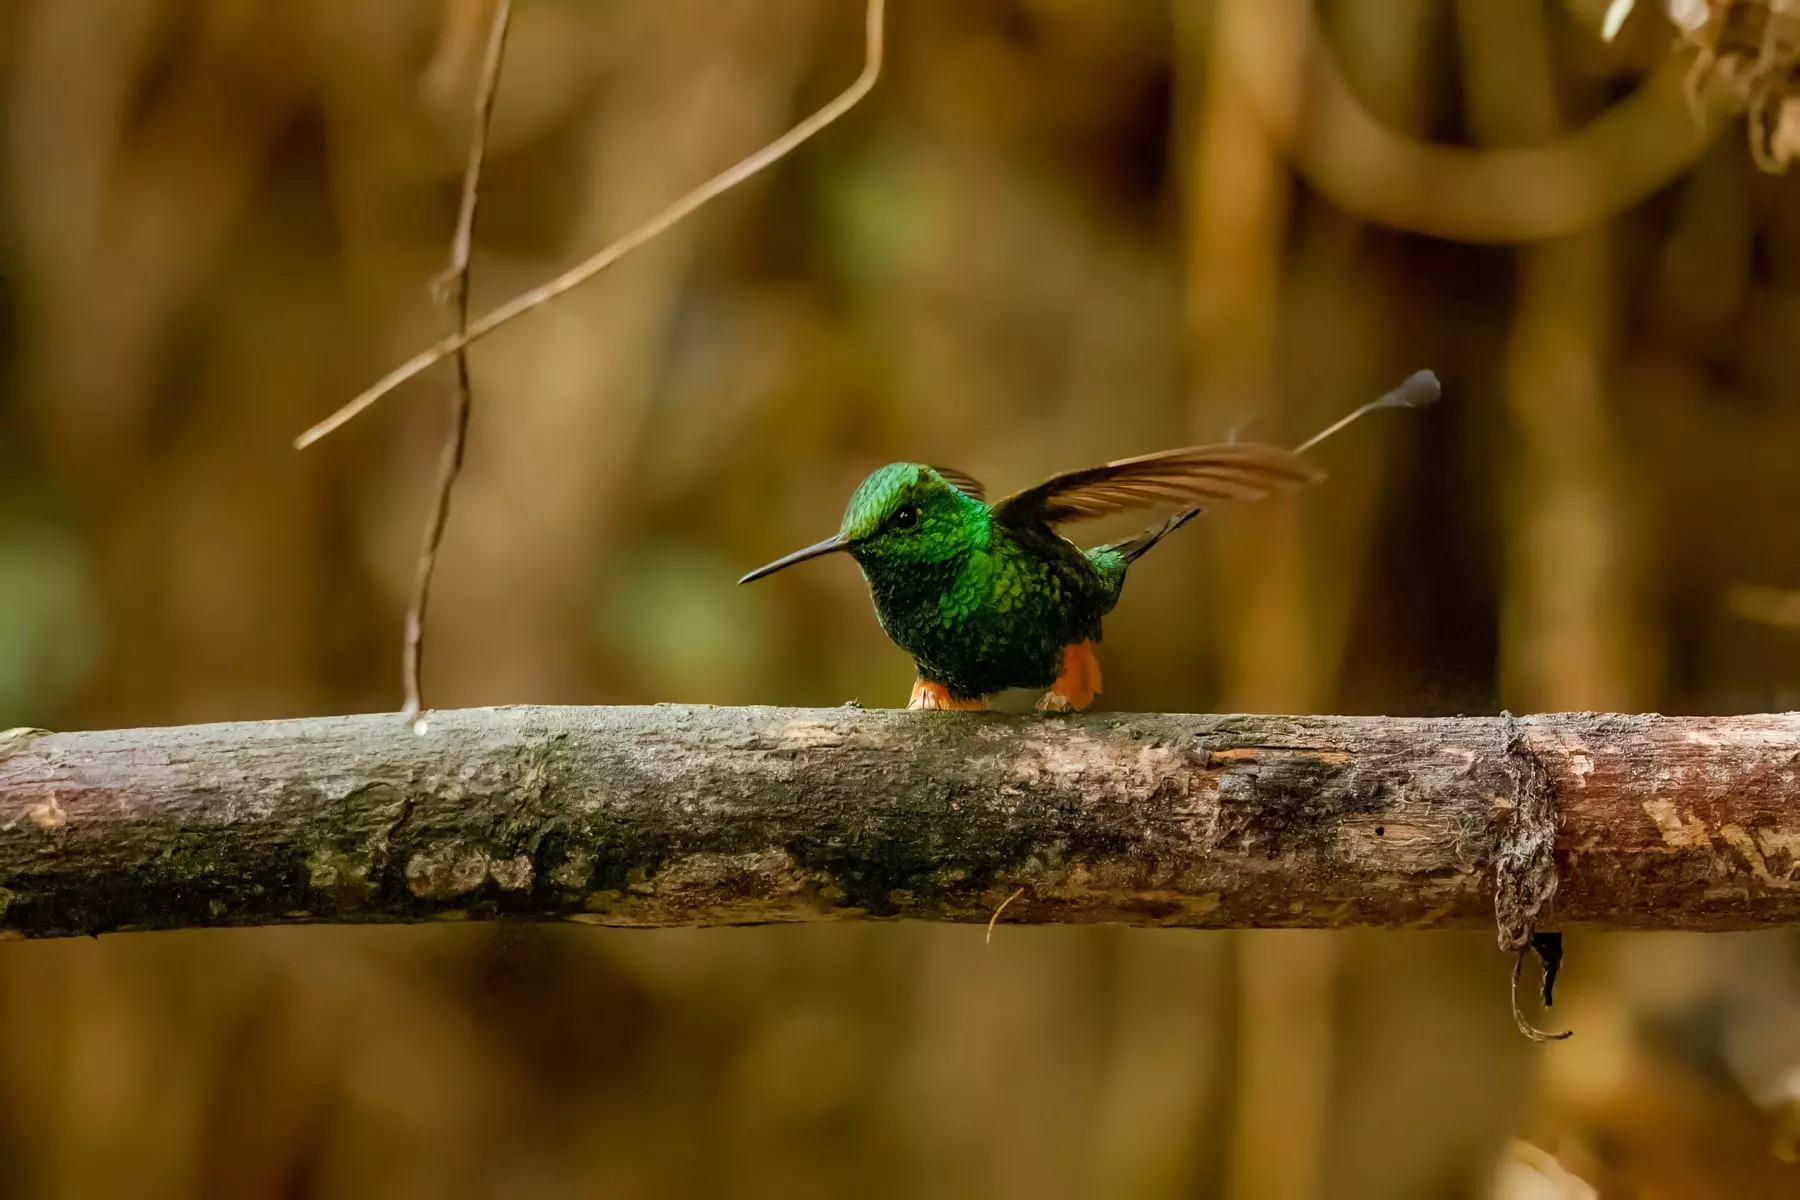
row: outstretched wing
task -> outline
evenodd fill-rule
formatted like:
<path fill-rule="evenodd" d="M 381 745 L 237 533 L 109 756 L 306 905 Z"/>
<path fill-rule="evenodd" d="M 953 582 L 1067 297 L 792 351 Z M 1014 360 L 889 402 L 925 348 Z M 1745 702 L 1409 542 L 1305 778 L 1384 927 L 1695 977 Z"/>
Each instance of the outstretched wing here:
<path fill-rule="evenodd" d="M 1318 482 L 1324 474 L 1292 451 L 1271 445 L 1238 444 L 1188 447 L 1119 460 L 1101 466 L 1060 474 L 1041 484 L 1001 500 L 993 506 L 993 519 L 1012 528 L 1056 524 L 1141 509 L 1170 506 L 1207 508 L 1224 501 L 1261 499 L 1277 489 Z"/>
<path fill-rule="evenodd" d="M 971 498 L 980 501 L 985 499 L 985 488 L 982 483 L 965 473 L 952 468 L 934 466 L 930 468 L 945 480 Z"/>

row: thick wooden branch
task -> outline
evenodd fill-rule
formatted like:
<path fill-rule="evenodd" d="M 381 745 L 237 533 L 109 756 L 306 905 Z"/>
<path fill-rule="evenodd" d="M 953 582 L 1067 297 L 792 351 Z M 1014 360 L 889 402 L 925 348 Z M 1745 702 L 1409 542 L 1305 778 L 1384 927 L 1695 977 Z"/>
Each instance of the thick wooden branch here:
<path fill-rule="evenodd" d="M 1053 716 L 659 706 L 647 708 L 511 708 L 434 713 L 423 736 L 395 715 L 68 734 L 13 733 L 0 739 L 0 938 L 291 922 L 378 922 L 508 915 L 654 927 L 892 916 L 982 922 L 1018 888 L 1005 922 L 1125 922 L 1144 926 L 1494 927 L 1494 853 L 1518 811 L 1520 779 L 1547 780 L 1560 823 L 1555 836 L 1561 885 L 1544 923 L 1549 928 L 1720 929 L 1780 925 L 1800 919 L 1800 715 L 1701 719 L 1581 714 L 1445 719 L 1139 715 Z"/>

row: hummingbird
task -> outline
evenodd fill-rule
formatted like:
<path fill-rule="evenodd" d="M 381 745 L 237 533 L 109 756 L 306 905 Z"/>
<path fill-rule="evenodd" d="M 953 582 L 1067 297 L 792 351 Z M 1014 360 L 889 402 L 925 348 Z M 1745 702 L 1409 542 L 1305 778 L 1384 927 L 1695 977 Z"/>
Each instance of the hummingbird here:
<path fill-rule="evenodd" d="M 1219 502 L 1261 499 L 1277 490 L 1318 483 L 1325 475 L 1302 454 L 1372 410 L 1428 406 L 1441 394 L 1436 374 L 1424 369 L 1293 449 L 1232 441 L 1161 451 L 1064 473 L 989 504 L 982 483 L 955 469 L 910 462 L 892 463 L 872 472 L 853 493 L 836 534 L 743 575 L 741 585 L 819 556 L 847 551 L 863 570 L 881 628 L 915 663 L 917 674 L 908 709 L 981 710 L 996 693 L 1015 688 L 1042 690 L 1038 711 L 1059 712 L 1085 709 L 1102 690 L 1095 649 L 1103 620 L 1117 604 L 1130 565 L 1174 531 Z M 1174 508 L 1174 515 L 1128 540 L 1082 549 L 1058 530 L 1068 523 L 1136 510 Z"/>

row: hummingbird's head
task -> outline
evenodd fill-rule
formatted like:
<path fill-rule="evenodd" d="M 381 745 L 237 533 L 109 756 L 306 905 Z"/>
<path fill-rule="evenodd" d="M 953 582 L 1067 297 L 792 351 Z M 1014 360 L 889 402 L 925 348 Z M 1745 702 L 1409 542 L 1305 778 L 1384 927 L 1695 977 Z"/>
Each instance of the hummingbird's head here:
<path fill-rule="evenodd" d="M 853 493 L 837 534 L 747 574 L 739 582 L 748 582 L 807 559 L 839 551 L 848 551 L 868 573 L 944 562 L 975 546 L 985 546 L 988 537 L 987 506 L 950 483 L 937 470 L 921 464 L 896 463 L 877 469 Z"/>

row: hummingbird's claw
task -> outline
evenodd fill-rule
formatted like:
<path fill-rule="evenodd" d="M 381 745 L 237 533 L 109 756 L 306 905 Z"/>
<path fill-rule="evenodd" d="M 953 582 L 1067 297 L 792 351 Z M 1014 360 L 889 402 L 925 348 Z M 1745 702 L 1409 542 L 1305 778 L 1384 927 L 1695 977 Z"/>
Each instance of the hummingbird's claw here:
<path fill-rule="evenodd" d="M 915 682 L 907 707 L 908 711 L 939 710 L 981 711 L 986 709 L 985 698 L 961 699 L 952 696 L 945 686 L 920 679 Z"/>
<path fill-rule="evenodd" d="M 1039 712 L 1060 712 L 1079 711 L 1089 706 L 1101 690 L 1101 672 L 1090 641 L 1071 644 L 1065 647 L 1062 670 L 1048 692 L 1038 701 L 1037 708 Z"/>

